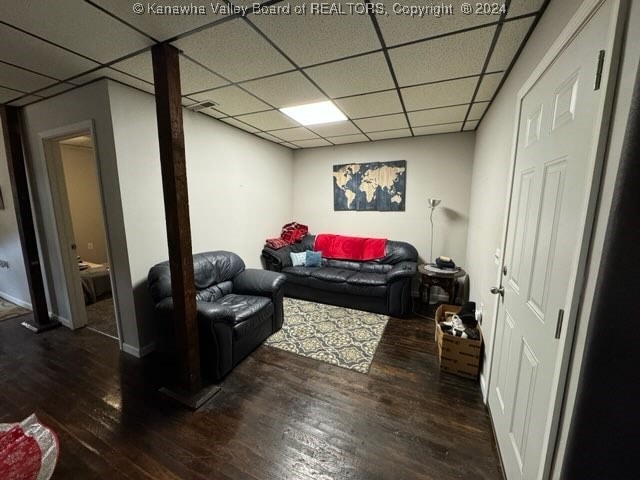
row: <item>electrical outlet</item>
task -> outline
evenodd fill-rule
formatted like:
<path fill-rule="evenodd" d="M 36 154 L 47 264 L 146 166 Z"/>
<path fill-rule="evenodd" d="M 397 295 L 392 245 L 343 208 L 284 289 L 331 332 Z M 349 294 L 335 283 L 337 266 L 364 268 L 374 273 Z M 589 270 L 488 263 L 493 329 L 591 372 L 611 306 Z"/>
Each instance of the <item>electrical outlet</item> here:
<path fill-rule="evenodd" d="M 94 244 L 91 242 L 89 242 L 87 246 L 88 250 L 93 250 L 94 248 Z"/>

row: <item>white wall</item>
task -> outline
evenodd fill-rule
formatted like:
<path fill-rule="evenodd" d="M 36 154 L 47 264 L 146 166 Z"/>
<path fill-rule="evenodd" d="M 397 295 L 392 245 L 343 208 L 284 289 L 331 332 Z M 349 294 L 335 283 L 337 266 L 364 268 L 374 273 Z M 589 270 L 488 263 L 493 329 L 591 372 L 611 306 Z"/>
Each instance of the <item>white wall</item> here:
<path fill-rule="evenodd" d="M 27 164 L 29 169 L 33 206 L 37 224 L 39 245 L 47 291 L 49 310 L 67 325 L 71 325 L 71 312 L 69 303 L 62 289 L 56 287 L 65 283 L 60 246 L 58 240 L 54 211 L 48 177 L 47 165 L 41 135 L 82 123 L 91 122 L 95 131 L 94 148 L 97 168 L 101 181 L 102 195 L 105 207 L 105 220 L 109 237 L 111 272 L 115 279 L 114 298 L 121 325 L 120 338 L 126 348 L 134 354 L 140 349 L 138 326 L 134 315 L 133 298 L 127 252 L 127 244 L 122 219 L 122 206 L 120 201 L 118 173 L 116 163 L 107 85 L 107 81 L 99 81 L 27 107 L 22 111 L 26 141 Z"/>
<path fill-rule="evenodd" d="M 443 200 L 434 213 L 434 256 L 443 255 L 451 256 L 458 265 L 466 266 L 467 227 L 469 218 L 469 195 L 475 134 L 471 132 L 449 134 L 408 138 L 299 150 L 295 151 L 294 164 L 294 200 L 293 217 L 296 221 L 307 224 L 312 233 L 334 233 L 346 235 L 381 237 L 409 242 L 417 248 L 423 261 L 429 257 L 430 228 L 428 214 L 427 198 L 438 198 Z M 361 163 L 394 160 L 407 160 L 405 212 L 334 211 L 333 200 L 333 165 L 352 163 Z"/>
<path fill-rule="evenodd" d="M 582 0 L 552 0 L 509 77 L 477 131 L 473 173 L 467 263 L 471 278 L 471 297 L 485 304 L 483 327 L 486 342 L 485 355 L 490 356 L 491 349 L 496 298 L 489 293 L 489 288 L 494 285 L 498 275 L 498 268 L 493 261 L 495 249 L 500 246 L 507 196 L 508 176 L 517 95 L 518 91 L 581 4 Z M 552 478 L 559 478 L 576 392 L 594 288 L 602 251 L 602 246 L 628 113 L 631 96 L 640 57 L 640 39 L 637 34 L 640 29 L 640 2 L 629 2 L 632 6 L 624 44 L 624 54 L 616 100 L 609 146 L 589 260 L 583 302 L 577 324 L 564 404 L 552 474 Z M 486 370 L 480 378 L 485 389 Z"/>
<path fill-rule="evenodd" d="M 278 234 L 281 226 L 291 220 L 292 188 L 292 151 L 229 126 L 206 116 L 184 110 L 184 126 L 193 252 L 225 249 L 239 254 L 249 267 L 260 267 L 260 255 L 265 239 Z M 154 335 L 152 320 L 152 305 L 146 283 L 148 271 L 155 264 L 168 259 L 168 255 L 154 96 L 109 81 L 109 94 L 122 201 L 131 276 L 142 346 L 152 342 Z"/>
<path fill-rule="evenodd" d="M 77 246 L 77 254 L 82 260 L 102 264 L 108 262 L 105 233 L 96 167 L 93 155 L 93 148 L 89 147 L 60 144 L 60 151 L 75 241 Z M 88 248 L 90 243 L 93 248 Z"/>
<path fill-rule="evenodd" d="M 0 189 L 4 203 L 4 209 L 0 211 L 0 260 L 9 262 L 9 268 L 0 268 L 0 296 L 14 303 L 30 308 L 31 302 L 17 224 L 6 156 L 2 127 L 0 124 Z"/>

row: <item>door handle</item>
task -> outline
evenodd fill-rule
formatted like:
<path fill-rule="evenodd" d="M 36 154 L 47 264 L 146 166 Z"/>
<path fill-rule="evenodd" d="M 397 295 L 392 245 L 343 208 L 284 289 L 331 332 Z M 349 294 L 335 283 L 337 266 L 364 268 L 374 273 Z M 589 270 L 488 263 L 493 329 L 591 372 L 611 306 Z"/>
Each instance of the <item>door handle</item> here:
<path fill-rule="evenodd" d="M 503 299 L 504 297 L 504 288 L 503 286 L 497 287 L 493 286 L 495 287 L 491 287 L 490 292 L 493 294 L 499 294 Z"/>

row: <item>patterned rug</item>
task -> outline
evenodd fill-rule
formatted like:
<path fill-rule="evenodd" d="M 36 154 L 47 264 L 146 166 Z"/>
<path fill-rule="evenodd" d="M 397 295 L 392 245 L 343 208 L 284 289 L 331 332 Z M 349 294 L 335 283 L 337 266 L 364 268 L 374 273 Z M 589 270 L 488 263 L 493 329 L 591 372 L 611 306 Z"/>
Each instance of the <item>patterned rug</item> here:
<path fill-rule="evenodd" d="M 284 298 L 284 327 L 266 340 L 264 344 L 331 364 L 363 373 L 368 373 L 372 360 L 389 318 L 387 316 L 334 306 L 288 298 Z"/>
<path fill-rule="evenodd" d="M 0 298 L 0 321 L 7 320 L 13 318 L 30 313 L 30 310 L 21 307 Z"/>

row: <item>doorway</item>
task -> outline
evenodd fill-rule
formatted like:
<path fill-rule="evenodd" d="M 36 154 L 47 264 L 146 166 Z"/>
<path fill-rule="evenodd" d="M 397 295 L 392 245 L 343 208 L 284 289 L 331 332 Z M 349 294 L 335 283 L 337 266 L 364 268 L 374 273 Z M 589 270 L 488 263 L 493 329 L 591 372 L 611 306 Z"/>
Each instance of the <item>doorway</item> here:
<path fill-rule="evenodd" d="M 59 141 L 60 157 L 69 207 L 73 236 L 87 318 L 87 328 L 117 340 L 118 336 L 110 276 L 109 272 L 110 268 L 107 251 L 105 225 L 101 205 L 95 156 L 92 139 L 87 133 Z"/>
<path fill-rule="evenodd" d="M 547 478 L 549 474 L 569 356 L 583 279 L 581 274 L 585 265 L 602 163 L 618 53 L 615 42 L 621 7 L 616 0 L 586 2 L 520 92 L 516 144 L 511 174 L 511 196 L 506 231 L 500 287 L 494 290 L 503 297 L 498 310 L 488 397 L 488 402 L 506 477 L 510 480 Z"/>
<path fill-rule="evenodd" d="M 107 336 L 121 343 L 120 325 L 118 319 L 118 311 L 113 285 L 114 276 L 110 259 L 108 239 L 94 138 L 92 128 L 79 130 L 74 129 L 43 140 L 59 243 L 68 296 L 68 309 L 71 314 L 71 328 L 85 327 L 103 335 Z"/>

